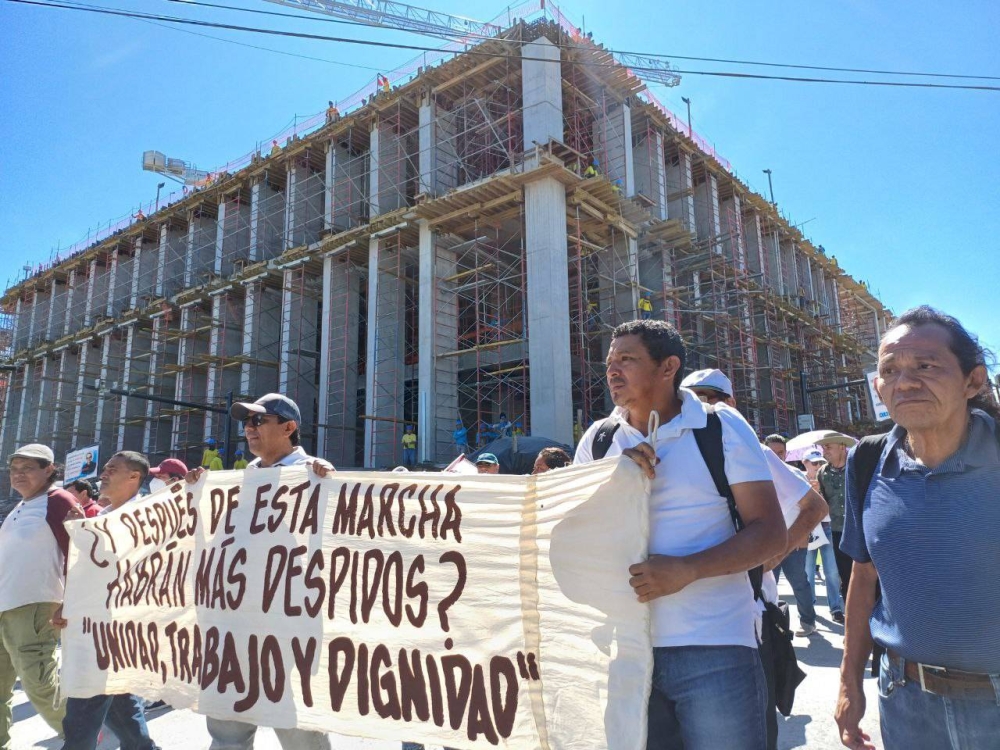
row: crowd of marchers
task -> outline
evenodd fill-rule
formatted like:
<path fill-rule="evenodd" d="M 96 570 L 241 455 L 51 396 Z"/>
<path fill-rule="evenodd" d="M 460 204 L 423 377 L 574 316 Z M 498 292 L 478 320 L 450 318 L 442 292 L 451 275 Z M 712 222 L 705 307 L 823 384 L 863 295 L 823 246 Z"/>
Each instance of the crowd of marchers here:
<path fill-rule="evenodd" d="M 988 393 L 990 355 L 956 318 L 925 306 L 906 311 L 884 334 L 879 344 L 876 386 L 893 423 L 889 432 L 860 440 L 830 430 L 798 455 L 788 455 L 781 435 L 758 436 L 740 413 L 731 380 L 718 369 L 686 373 L 684 340 L 669 323 L 645 318 L 615 327 L 607 354 L 607 384 L 615 409 L 578 436 L 574 455 L 555 446 L 539 451 L 532 473 L 539 474 L 614 456 L 630 458 L 649 479 L 649 556 L 623 573 L 640 601 L 650 605 L 653 668 L 647 731 L 649 750 L 759 750 L 777 748 L 777 711 L 788 714 L 803 674 L 796 663 L 788 607 L 777 596 L 776 578 L 783 573 L 792 585 L 799 622 L 795 635 L 807 638 L 816 631 L 815 578 L 821 560 L 831 621 L 846 628 L 839 693 L 829 695 L 830 721 L 836 721 L 843 745 L 858 750 L 874 747 L 865 718 L 864 678 L 869 665 L 877 677 L 882 745 L 888 750 L 1000 747 L 1000 589 L 992 572 L 1000 568 L 1000 412 Z M 60 483 L 55 455 L 45 444 L 30 444 L 6 457 L 13 488 L 22 498 L 0 528 L 0 750 L 11 750 L 12 695 L 17 678 L 39 715 L 64 739 L 63 750 L 94 750 L 105 727 L 114 732 L 124 750 L 154 749 L 139 695 L 105 695 L 59 700 L 57 656 L 69 537 L 64 522 L 107 513 L 138 500 L 142 488 L 184 479 L 193 483 L 217 463 L 218 449 L 191 470 L 176 458 L 152 467 L 139 451 L 119 451 L 101 468 L 98 487 L 84 480 Z M 336 469 L 300 446 L 300 408 L 283 394 L 267 394 L 256 401 L 232 406 L 253 459 L 238 470 L 301 465 L 322 478 Z M 256 725 L 207 717 L 213 749 L 252 748 Z M 331 748 L 330 736 L 297 728 L 275 730 L 284 750 Z M 500 473 L 498 456 L 480 451 L 471 462 L 480 474 Z M 415 465 L 416 435 L 407 427 L 402 444 L 405 466 Z M 455 446 L 467 453 L 467 430 L 456 424 Z M 516 428 L 503 417 L 499 429 L 512 436 Z"/>

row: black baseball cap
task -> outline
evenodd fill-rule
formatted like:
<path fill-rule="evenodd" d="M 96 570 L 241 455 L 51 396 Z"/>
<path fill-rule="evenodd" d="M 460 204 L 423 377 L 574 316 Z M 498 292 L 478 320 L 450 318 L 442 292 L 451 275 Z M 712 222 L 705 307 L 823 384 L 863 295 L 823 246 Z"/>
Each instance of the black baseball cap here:
<path fill-rule="evenodd" d="M 301 421 L 301 414 L 298 406 L 293 400 L 281 394 L 271 393 L 263 396 L 253 403 L 239 402 L 232 405 L 230 412 L 231 416 L 235 419 L 242 422 L 252 414 L 267 414 L 277 416 L 287 421 L 295 421 L 298 425 Z"/>

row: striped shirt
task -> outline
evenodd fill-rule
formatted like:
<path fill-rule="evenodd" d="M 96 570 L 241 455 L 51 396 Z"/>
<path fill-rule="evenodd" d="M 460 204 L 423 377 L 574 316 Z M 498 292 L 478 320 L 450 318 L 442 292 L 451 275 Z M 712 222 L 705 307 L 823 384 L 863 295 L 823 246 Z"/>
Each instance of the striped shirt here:
<path fill-rule="evenodd" d="M 916 462 L 905 452 L 905 431 L 897 425 L 890 434 L 867 494 L 862 498 L 853 497 L 853 451 L 848 461 L 845 523 L 841 549 L 859 563 L 873 562 L 881 583 L 881 599 L 876 605 L 870 621 L 873 639 L 911 661 L 977 673 L 1000 674 L 1000 585 L 996 579 L 1000 566 L 1000 453 L 994 420 L 983 412 L 973 409 L 967 438 L 958 451 L 933 470 Z"/>

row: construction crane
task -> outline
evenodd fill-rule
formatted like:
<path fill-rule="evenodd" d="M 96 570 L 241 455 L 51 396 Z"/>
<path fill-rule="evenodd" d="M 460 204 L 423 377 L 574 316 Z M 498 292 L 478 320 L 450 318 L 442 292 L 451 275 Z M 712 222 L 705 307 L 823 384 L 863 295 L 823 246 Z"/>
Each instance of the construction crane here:
<path fill-rule="evenodd" d="M 488 37 L 494 37 L 503 29 L 498 25 L 443 13 L 388 0 L 266 0 L 284 6 L 364 23 L 369 25 L 407 31 L 431 36 L 452 35 Z M 679 85 L 680 77 L 668 62 L 662 59 L 622 53 L 615 53 L 614 58 L 623 65 L 636 71 L 639 77 L 670 87 Z"/>
<path fill-rule="evenodd" d="M 180 159 L 167 157 L 161 152 L 151 150 L 143 152 L 142 163 L 143 170 L 158 173 L 187 186 L 201 187 L 209 183 L 209 173 L 198 169 L 193 165 Z"/>
<path fill-rule="evenodd" d="M 499 26 L 387 0 L 357 0 L 353 2 L 336 0 L 267 0 L 274 3 L 289 7 L 362 22 L 370 25 L 404 30 L 427 35 L 453 34 L 493 36 L 503 29 Z"/>

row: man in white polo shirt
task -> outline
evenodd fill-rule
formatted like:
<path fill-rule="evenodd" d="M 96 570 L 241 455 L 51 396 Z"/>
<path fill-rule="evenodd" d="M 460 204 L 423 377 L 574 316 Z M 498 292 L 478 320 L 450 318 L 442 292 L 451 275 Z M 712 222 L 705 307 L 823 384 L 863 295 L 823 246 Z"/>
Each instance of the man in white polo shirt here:
<path fill-rule="evenodd" d="M 245 470 L 250 471 L 261 468 L 292 466 L 307 464 L 321 478 L 335 468 L 326 461 L 308 455 L 300 444 L 299 429 L 301 414 L 298 406 L 293 400 L 281 394 L 270 393 L 251 403 L 235 403 L 230 412 L 232 417 L 243 424 L 248 448 L 256 457 Z M 206 717 L 207 728 L 212 738 L 211 750 L 252 750 L 257 726 L 244 722 Z M 292 728 L 274 728 L 283 750 L 328 750 L 331 746 L 329 737 L 321 732 Z M 190 471 L 186 476 L 187 482 L 196 483 L 205 471 L 201 466 Z"/>
<path fill-rule="evenodd" d="M 727 500 L 719 494 L 693 433 L 709 427 L 709 409 L 691 391 L 680 388 L 685 356 L 684 343 L 675 329 L 663 321 L 639 320 L 615 328 L 607 359 L 607 382 L 616 408 L 608 419 L 596 423 L 582 436 L 574 462 L 580 464 L 594 460 L 594 442 L 600 440 L 598 454 L 630 456 L 651 480 L 649 560 L 631 567 L 631 583 L 640 601 L 651 603 L 654 667 L 649 709 L 648 749 L 683 747 L 687 750 L 759 750 L 766 745 L 766 685 L 755 628 L 758 612 L 747 571 L 784 551 L 787 535 L 766 460 L 754 431 L 734 409 L 718 407 L 725 474 L 744 528 L 736 534 Z M 660 425 L 651 436 L 648 426 L 651 413 L 657 412 Z"/>

